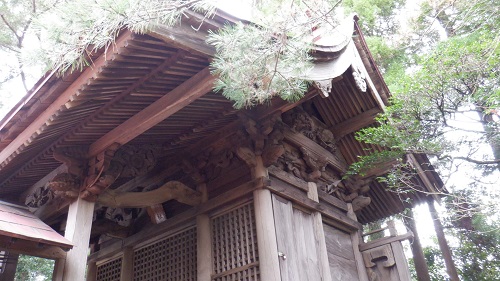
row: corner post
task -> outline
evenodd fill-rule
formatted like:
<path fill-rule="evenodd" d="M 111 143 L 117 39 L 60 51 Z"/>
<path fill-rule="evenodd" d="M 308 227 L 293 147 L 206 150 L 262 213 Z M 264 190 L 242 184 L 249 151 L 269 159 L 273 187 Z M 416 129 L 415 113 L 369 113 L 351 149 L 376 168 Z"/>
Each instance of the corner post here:
<path fill-rule="evenodd" d="M 253 192 L 254 198 L 255 216 L 257 237 L 259 257 L 259 264 L 261 280 L 281 280 L 279 263 L 277 242 L 271 193 L 268 189 L 260 189 Z M 268 177 L 267 170 L 263 164 L 262 158 L 260 155 L 255 157 L 255 165 L 252 170 L 253 178 Z"/>
<path fill-rule="evenodd" d="M 323 222 L 321 213 L 317 212 L 312 212 L 313 221 L 313 225 L 315 234 L 315 238 L 318 246 L 319 256 L 320 265 L 319 266 L 321 275 L 323 281 L 331 281 L 332 279 L 331 275 L 327 249 L 325 235 L 323 227 Z M 318 189 L 317 184 L 313 182 L 308 182 L 308 191 L 307 195 L 309 199 L 319 202 Z"/>
<path fill-rule="evenodd" d="M 84 281 L 86 272 L 87 259 L 89 247 L 89 243 L 93 214 L 95 202 L 90 202 L 78 197 L 75 201 L 70 204 L 68 213 L 65 236 L 75 246 L 68 253 L 65 261 L 64 268 L 63 280 L 68 281 Z"/>

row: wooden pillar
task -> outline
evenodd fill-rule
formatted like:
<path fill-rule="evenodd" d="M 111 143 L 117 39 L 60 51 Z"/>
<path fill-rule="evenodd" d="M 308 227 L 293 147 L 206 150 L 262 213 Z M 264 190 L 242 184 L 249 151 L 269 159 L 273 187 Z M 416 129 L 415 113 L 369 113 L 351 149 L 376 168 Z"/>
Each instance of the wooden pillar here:
<path fill-rule="evenodd" d="M 281 280 L 281 276 L 279 264 L 277 242 L 272 202 L 271 192 L 266 189 L 260 189 L 253 192 L 254 197 L 255 217 L 257 237 L 259 258 L 259 267 L 261 280 Z M 267 171 L 263 164 L 261 156 L 255 156 L 255 165 L 252 171 L 253 177 L 255 178 L 268 176 Z"/>
<path fill-rule="evenodd" d="M 413 256 L 413 259 L 418 280 L 421 281 L 431 281 L 430 277 L 427 264 L 425 258 L 420 241 L 418 233 L 416 227 L 414 219 L 413 210 L 409 209 L 403 219 L 405 225 L 413 234 L 413 239 L 410 244 Z"/>
<path fill-rule="evenodd" d="M 206 214 L 202 214 L 197 216 L 197 281 L 210 281 L 213 270 L 212 265 L 212 243 L 210 217 Z M 202 202 L 206 202 L 208 199 L 208 194 L 206 185 L 207 184 L 203 183 L 198 185 L 198 191 L 202 193 Z"/>
<path fill-rule="evenodd" d="M 97 279 L 97 266 L 95 261 L 90 261 L 87 266 L 86 281 L 96 281 Z"/>
<path fill-rule="evenodd" d="M 68 214 L 65 233 L 65 237 L 73 244 L 73 248 L 68 253 L 65 261 L 63 279 L 65 281 L 84 281 L 86 272 L 87 260 L 89 249 L 89 243 L 94 207 L 95 203 L 78 198 L 78 199 L 70 204 Z"/>
<path fill-rule="evenodd" d="M 438 241 L 439 246 L 444 258 L 447 271 L 451 281 L 459 281 L 458 274 L 454 263 L 451 251 L 446 240 L 441 222 L 435 208 L 433 200 L 429 200 L 427 206 L 428 204 L 429 209 L 434 225 Z"/>
<path fill-rule="evenodd" d="M 350 234 L 353 247 L 354 256 L 355 258 L 358 275 L 360 281 L 368 281 L 368 276 L 367 272 L 362 255 L 359 249 L 359 246 L 362 240 L 361 231 L 361 229 L 358 229 L 358 230 Z M 347 215 L 350 218 L 356 221 L 357 221 L 357 219 L 356 215 L 353 210 L 352 203 L 347 203 L 348 210 Z"/>
<path fill-rule="evenodd" d="M 126 247 L 123 251 L 122 262 L 121 266 L 120 281 L 133 281 L 133 269 L 134 251 L 132 247 Z"/>
<path fill-rule="evenodd" d="M 0 281 L 13 281 L 16 273 L 19 254 L 13 253 L 7 253 L 7 260 L 5 261 L 4 259 L 5 265 L 4 270 L 0 275 Z"/>
<path fill-rule="evenodd" d="M 312 212 L 313 221 L 313 225 L 318 247 L 318 253 L 320 264 L 319 263 L 320 272 L 323 281 L 331 281 L 332 279 L 331 275 L 327 249 L 326 242 L 323 225 L 322 215 L 318 212 Z M 308 182 L 308 191 L 307 195 L 309 199 L 319 202 L 318 189 L 316 183 L 312 182 Z"/>

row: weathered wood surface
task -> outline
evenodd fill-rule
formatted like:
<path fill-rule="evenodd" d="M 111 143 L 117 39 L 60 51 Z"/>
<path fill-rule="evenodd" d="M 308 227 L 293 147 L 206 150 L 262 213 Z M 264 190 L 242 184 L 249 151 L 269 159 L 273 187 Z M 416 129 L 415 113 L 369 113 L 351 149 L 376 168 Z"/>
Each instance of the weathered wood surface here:
<path fill-rule="evenodd" d="M 361 252 L 374 248 L 397 241 L 405 241 L 403 240 L 411 239 L 414 235 L 410 232 L 404 234 L 396 236 L 390 237 L 386 237 L 365 243 L 361 243 L 359 247 Z"/>
<path fill-rule="evenodd" d="M 287 128 L 284 132 L 285 139 L 293 144 L 298 147 L 305 149 L 318 158 L 326 158 L 328 164 L 333 165 L 334 169 L 341 173 L 346 173 L 348 166 L 345 160 L 337 155 L 333 154 L 312 140 L 300 133 L 294 132 Z"/>
<path fill-rule="evenodd" d="M 322 217 L 321 213 L 317 212 L 313 212 L 312 215 L 314 231 L 314 236 L 316 240 L 319 262 L 320 274 L 323 281 L 330 281 L 332 280 L 330 271 L 328 255 Z M 318 186 L 313 182 L 308 182 L 308 186 L 309 190 L 307 195 L 311 199 L 319 203 Z"/>
<path fill-rule="evenodd" d="M 177 181 L 171 181 L 154 190 L 145 192 L 121 192 L 107 189 L 102 192 L 97 199 L 97 202 L 102 205 L 109 207 L 120 208 L 143 208 L 158 204 L 160 204 L 169 200 L 175 200 L 193 206 L 201 203 L 201 193 L 198 192 Z"/>
<path fill-rule="evenodd" d="M 1 236 L 0 239 L 0 250 L 2 250 L 14 253 L 35 256 L 51 259 L 64 259 L 66 256 L 66 252 L 59 247 L 46 245 L 40 247 L 39 243 L 35 242 L 27 241 L 19 240 L 21 241 L 16 241 L 9 237 L 5 237 Z"/>
<path fill-rule="evenodd" d="M 89 261 L 95 261 L 110 257 L 120 252 L 122 248 L 131 245 L 135 246 L 139 243 L 144 243 L 150 239 L 166 233 L 170 232 L 174 229 L 179 227 L 194 219 L 198 215 L 208 213 L 222 206 L 236 201 L 240 198 L 248 196 L 257 189 L 260 189 L 270 184 L 266 178 L 258 178 L 243 184 L 227 192 L 199 205 L 195 206 L 184 212 L 174 217 L 169 219 L 163 223 L 149 227 L 138 233 L 112 245 L 92 254 L 88 258 Z"/>
<path fill-rule="evenodd" d="M 255 220 L 257 236 L 259 260 L 259 268 L 261 280 L 281 280 L 281 275 L 278 257 L 278 248 L 276 236 L 275 221 L 273 210 L 272 196 L 269 190 L 262 189 L 254 191 L 254 198 Z"/>
<path fill-rule="evenodd" d="M 120 277 L 120 281 L 133 281 L 134 273 L 134 252 L 133 248 L 129 246 L 124 249 L 123 252 L 121 268 Z"/>
<path fill-rule="evenodd" d="M 316 202 L 308 198 L 306 194 L 302 191 L 278 180 L 271 179 L 271 184 L 267 188 L 284 198 L 285 198 L 300 206 L 304 207 L 312 211 L 312 210 L 320 212 L 323 216 L 333 221 L 340 227 L 349 232 L 355 231 L 360 228 L 361 224 L 351 219 L 344 214 L 339 210 L 329 205 L 324 204 Z"/>
<path fill-rule="evenodd" d="M 280 258 L 280 267 L 282 276 L 282 280 L 293 281 L 309 281 L 322 280 L 320 272 L 320 263 L 313 223 L 313 219 L 312 215 L 292 207 L 292 202 L 282 199 L 273 194 L 273 203 L 276 228 L 278 249 L 284 256 Z"/>
<path fill-rule="evenodd" d="M 408 262 L 405 256 L 403 247 L 402 246 L 400 241 L 396 241 L 398 242 L 392 242 L 391 245 L 392 250 L 395 258 L 398 271 L 399 279 L 399 281 L 411 281 L 410 271 L 408 266 Z"/>
<path fill-rule="evenodd" d="M 333 227 L 327 224 L 323 224 L 325 235 L 327 248 L 332 280 L 359 280 L 358 270 L 353 247 L 351 239 L 351 235 Z"/>
<path fill-rule="evenodd" d="M 73 243 L 74 247 L 68 252 L 64 267 L 64 280 L 81 281 L 85 279 L 86 266 L 87 262 L 87 257 L 89 249 L 89 242 L 92 225 L 92 221 L 95 203 L 78 198 L 75 202 L 71 203 L 68 213 L 67 223 L 66 224 L 65 237 Z"/>
<path fill-rule="evenodd" d="M 0 163 L 4 164 L 12 159 L 11 155 L 19 153 L 21 149 L 25 147 L 35 139 L 34 136 L 39 135 L 50 118 L 58 114 L 61 109 L 78 91 L 82 85 L 86 84 L 88 80 L 93 78 L 95 74 L 95 69 L 98 69 L 104 66 L 109 60 L 113 58 L 113 54 L 119 53 L 121 49 L 126 46 L 128 41 L 132 39 L 134 35 L 131 31 L 125 31 L 115 42 L 106 52 L 93 61 L 92 67 L 87 68 L 63 93 L 59 95 L 57 99 L 46 109 L 26 128 L 6 147 L 0 152 Z"/>
<path fill-rule="evenodd" d="M 205 214 L 200 214 L 202 215 L 197 216 L 197 281 L 210 281 L 213 270 L 212 269 L 212 242 L 210 220 L 209 216 Z"/>
<path fill-rule="evenodd" d="M 380 108 L 376 107 L 368 110 L 362 113 L 335 125 L 329 128 L 334 134 L 337 139 L 341 138 L 346 135 L 359 130 L 375 122 L 376 115 L 382 112 Z"/>
<path fill-rule="evenodd" d="M 128 142 L 156 125 L 181 109 L 212 90 L 214 85 L 215 77 L 210 74 L 210 69 L 207 67 L 165 95 L 161 98 L 121 124 L 117 127 L 103 136 L 91 145 L 88 152 L 89 156 L 94 156 L 114 143 L 118 143 L 122 145 Z"/>

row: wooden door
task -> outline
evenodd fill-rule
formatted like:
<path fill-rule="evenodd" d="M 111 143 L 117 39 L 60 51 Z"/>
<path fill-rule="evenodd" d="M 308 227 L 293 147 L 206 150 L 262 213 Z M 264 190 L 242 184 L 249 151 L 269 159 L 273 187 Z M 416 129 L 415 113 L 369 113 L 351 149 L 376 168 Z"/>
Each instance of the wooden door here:
<path fill-rule="evenodd" d="M 359 278 L 354 251 L 350 234 L 336 228 L 327 224 L 323 223 L 328 256 L 332 279 L 334 281 L 355 280 L 359 280 Z"/>
<path fill-rule="evenodd" d="M 280 259 L 280 268 L 282 281 L 315 281 L 322 280 L 319 266 L 318 247 L 318 242 L 314 231 L 313 218 L 311 214 L 293 207 L 291 202 L 273 194 L 273 206 L 276 229 L 278 251 L 284 254 Z"/>

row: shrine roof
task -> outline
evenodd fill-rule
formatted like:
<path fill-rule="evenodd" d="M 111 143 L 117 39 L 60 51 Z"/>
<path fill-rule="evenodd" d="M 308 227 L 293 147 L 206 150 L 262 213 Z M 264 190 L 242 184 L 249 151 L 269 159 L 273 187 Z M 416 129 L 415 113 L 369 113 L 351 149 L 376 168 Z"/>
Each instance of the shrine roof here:
<path fill-rule="evenodd" d="M 220 138 L 239 127 L 238 112 L 226 98 L 209 90 L 196 96 L 187 95 L 194 85 L 207 88 L 213 80 L 209 73 L 209 65 L 214 49 L 205 43 L 206 30 L 220 28 L 226 22 L 234 22 L 238 20 L 226 15 L 221 15 L 212 19 L 201 19 L 192 16 L 177 28 L 158 26 L 147 34 L 136 34 L 125 29 L 118 37 L 115 44 L 94 54 L 92 58 L 93 64 L 79 71 L 59 76 L 55 72 L 47 73 L 0 123 L 0 199 L 15 202 L 24 202 L 27 192 L 46 176 L 61 168 L 61 163 L 52 156 L 57 149 L 77 148 L 87 157 L 94 156 L 106 146 L 114 142 L 138 145 L 155 145 L 160 147 L 159 156 L 164 163 L 171 163 L 181 155 L 195 155 L 206 147 L 206 143 Z M 251 115 L 268 116 L 277 112 L 284 112 L 308 100 L 317 112 L 317 117 L 334 132 L 340 150 L 348 165 L 358 160 L 358 155 L 365 155 L 370 151 L 383 150 L 379 146 L 360 143 L 355 138 L 355 131 L 373 124 L 375 115 L 382 112 L 390 93 L 371 55 L 355 18 L 346 22 L 338 31 L 339 36 L 319 38 L 315 47 L 316 66 L 308 75 L 308 80 L 328 81 L 327 96 L 317 87 L 311 89 L 300 103 L 289 104 L 280 100 L 273 100 L 272 104 L 242 111 Z M 366 222 L 396 214 L 408 206 L 395 193 L 386 191 L 384 184 L 373 182 L 369 195 L 374 198 L 373 202 L 360 213 L 360 222 Z M 366 91 L 359 90 L 353 73 L 358 71 L 361 66 L 367 74 Z M 436 174 L 429 171 L 426 175 L 438 189 L 443 186 Z M 416 183 L 424 192 L 433 192 L 422 178 L 415 178 Z M 416 203 L 426 201 L 425 193 L 410 195 Z M 425 156 L 417 156 L 419 163 L 425 166 L 428 161 Z M 196 32 L 191 26 L 200 26 L 199 20 L 206 21 Z M 136 126 L 136 120 L 140 120 L 144 126 Z"/>
<path fill-rule="evenodd" d="M 10 248 L 9 244 L 13 245 L 27 241 L 36 242 L 41 248 L 44 245 L 56 246 L 66 250 L 70 250 L 73 246 L 68 240 L 55 231 L 24 207 L 18 206 L 8 203 L 0 202 L 0 237 L 7 237 L 12 239 L 5 243 L 5 239 L 0 240 L 0 247 L 7 250 Z"/>

